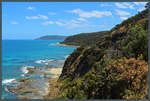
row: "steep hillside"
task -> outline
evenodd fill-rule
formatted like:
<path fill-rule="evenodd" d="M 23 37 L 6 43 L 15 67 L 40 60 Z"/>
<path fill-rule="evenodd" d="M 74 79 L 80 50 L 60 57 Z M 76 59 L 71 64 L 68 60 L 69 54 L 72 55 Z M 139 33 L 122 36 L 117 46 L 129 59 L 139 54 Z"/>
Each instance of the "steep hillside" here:
<path fill-rule="evenodd" d="M 68 36 L 55 35 L 45 35 L 47 36 L 43 36 L 39 38 L 38 38 L 34 40 L 63 40 Z"/>
<path fill-rule="evenodd" d="M 148 10 L 144 10 L 136 15 L 124 21 L 120 24 L 115 26 L 112 30 L 108 32 L 110 34 L 105 34 L 100 37 L 98 42 L 96 46 L 88 47 L 82 47 L 78 48 L 69 56 L 65 62 L 62 73 L 59 79 L 59 82 L 63 82 L 64 84 L 60 89 L 62 93 L 58 98 L 73 99 L 148 99 L 148 62 L 147 64 L 148 58 Z"/>
<path fill-rule="evenodd" d="M 107 34 L 108 31 L 102 31 L 100 32 L 86 33 L 77 34 L 72 36 L 67 37 L 62 43 L 61 41 L 62 44 L 71 45 L 81 46 L 81 45 L 85 46 L 94 45 L 99 41 L 99 38 L 105 34 Z"/>

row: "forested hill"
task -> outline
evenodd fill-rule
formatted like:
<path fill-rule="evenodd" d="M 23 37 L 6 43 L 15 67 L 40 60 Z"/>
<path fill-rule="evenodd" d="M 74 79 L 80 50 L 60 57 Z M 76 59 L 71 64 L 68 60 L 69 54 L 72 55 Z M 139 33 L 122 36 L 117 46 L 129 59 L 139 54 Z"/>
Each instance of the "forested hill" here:
<path fill-rule="evenodd" d="M 86 33 L 77 34 L 72 36 L 67 37 L 63 42 L 60 42 L 63 44 L 70 45 L 83 46 L 81 45 L 85 46 L 94 45 L 99 41 L 100 37 L 104 35 L 105 33 L 106 35 L 108 31 L 102 31 L 100 32 Z"/>
<path fill-rule="evenodd" d="M 59 78 L 59 82 L 63 83 L 60 90 L 62 92 L 58 98 L 71 99 L 148 99 L 148 9 L 145 10 L 140 12 L 136 15 L 124 21 L 120 24 L 116 26 L 108 32 L 99 38 L 99 42 L 96 45 L 89 48 L 84 47 L 80 47 L 75 50 L 66 60 L 63 69 L 62 73 Z"/>
<path fill-rule="evenodd" d="M 45 35 L 47 36 L 43 36 L 39 38 L 34 39 L 36 40 L 63 40 L 68 36 L 55 35 Z"/>

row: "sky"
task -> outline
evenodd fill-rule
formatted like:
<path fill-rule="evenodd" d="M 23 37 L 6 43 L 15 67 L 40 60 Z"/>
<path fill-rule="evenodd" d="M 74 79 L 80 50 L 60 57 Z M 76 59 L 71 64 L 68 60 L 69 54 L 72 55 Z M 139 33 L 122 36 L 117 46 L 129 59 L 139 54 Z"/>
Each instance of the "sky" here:
<path fill-rule="evenodd" d="M 132 16 L 145 9 L 145 6 L 146 2 L 2 2 L 2 39 L 33 39 L 46 35 L 63 35 L 68 36 L 77 34 L 81 33 L 94 32 L 100 31 L 109 30 L 115 26 L 115 25 L 120 23 L 124 20 Z"/>

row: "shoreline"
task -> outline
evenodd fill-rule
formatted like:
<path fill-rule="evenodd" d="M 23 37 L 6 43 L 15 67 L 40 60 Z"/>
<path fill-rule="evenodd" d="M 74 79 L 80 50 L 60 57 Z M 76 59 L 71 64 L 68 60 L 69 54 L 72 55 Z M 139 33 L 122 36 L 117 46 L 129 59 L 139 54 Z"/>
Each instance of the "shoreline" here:
<path fill-rule="evenodd" d="M 25 60 L 21 60 L 21 62 L 18 60 L 14 57 L 11 59 L 15 59 L 17 60 L 9 60 L 12 61 L 19 61 L 18 64 L 20 63 L 22 65 L 20 65 L 18 70 L 16 70 L 18 73 L 16 77 L 6 78 L 3 79 L 2 82 L 3 89 L 2 89 L 5 93 L 2 95 L 4 99 L 11 98 L 12 98 L 15 96 L 16 99 L 45 99 L 41 97 L 43 96 L 46 95 L 50 92 L 46 90 L 50 88 L 49 86 L 52 79 L 58 79 L 60 74 L 61 74 L 63 68 L 62 68 L 66 59 L 70 54 L 67 50 L 66 54 L 62 55 L 61 58 L 56 59 L 54 58 L 58 56 L 57 55 L 54 57 L 50 58 L 50 59 L 45 56 L 44 58 L 31 59 L 31 61 Z M 69 50 L 73 49 L 78 46 L 68 45 L 57 43 L 60 41 L 56 41 L 56 43 L 52 45 L 58 45 L 56 46 L 51 46 L 53 47 L 51 48 L 55 48 L 55 47 L 62 49 L 60 48 L 62 47 L 57 47 L 58 46 L 61 46 L 65 47 L 68 49 L 69 47 L 73 47 Z M 47 44 L 46 42 L 46 47 L 48 47 L 49 41 Z M 28 64 L 25 63 L 27 62 Z M 15 67 L 14 69 L 16 69 Z"/>
<path fill-rule="evenodd" d="M 59 85 L 57 81 L 59 78 L 59 76 L 62 72 L 62 68 L 51 68 L 50 71 L 46 71 L 51 74 L 56 75 L 54 78 L 54 76 L 48 80 L 48 85 L 50 86 L 48 86 L 46 94 L 43 96 L 43 99 L 52 99 L 56 98 L 59 94 L 59 87 L 60 83 Z"/>
<path fill-rule="evenodd" d="M 49 87 L 47 88 L 47 92 L 43 97 L 43 99 L 54 99 L 59 96 L 60 92 L 59 88 L 60 86 L 58 85 L 61 85 L 57 82 L 59 77 L 57 77 L 49 79 L 48 83 L 49 81 Z"/>
<path fill-rule="evenodd" d="M 14 81 L 18 83 L 19 83 L 19 85 L 13 88 L 7 88 L 9 92 L 15 93 L 13 94 L 17 95 L 18 100 L 19 99 L 45 99 L 46 97 L 49 98 L 49 97 L 52 98 L 56 97 L 56 96 L 59 91 L 59 90 L 56 86 L 56 84 L 60 74 L 61 74 L 62 70 L 62 68 L 61 67 L 57 68 L 53 67 L 47 68 L 49 67 L 37 67 L 33 68 L 27 68 L 28 72 L 28 73 L 25 74 L 32 76 L 36 74 L 41 75 L 42 77 L 38 79 L 33 78 L 29 78 L 15 79 Z M 44 71 L 41 71 L 40 68 L 44 68 Z"/>
<path fill-rule="evenodd" d="M 51 45 L 61 46 L 66 47 L 79 47 L 81 46 L 70 45 L 58 43 L 52 43 Z"/>

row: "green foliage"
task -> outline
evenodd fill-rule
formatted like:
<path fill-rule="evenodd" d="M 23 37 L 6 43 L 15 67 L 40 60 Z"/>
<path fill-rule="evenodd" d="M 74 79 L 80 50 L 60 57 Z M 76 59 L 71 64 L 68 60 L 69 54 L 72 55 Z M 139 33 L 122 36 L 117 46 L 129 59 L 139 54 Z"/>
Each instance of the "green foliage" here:
<path fill-rule="evenodd" d="M 147 16 L 148 10 L 143 10 L 145 11 L 140 12 L 136 15 L 124 21 L 111 30 L 109 34 L 104 35 L 101 37 L 99 37 L 100 42 L 94 45 L 96 46 L 85 47 L 84 45 L 73 52 L 67 60 L 64 65 L 62 75 L 60 78 L 64 77 L 65 78 L 61 81 L 65 83 L 63 84 L 61 91 L 61 98 L 70 99 L 148 99 L 148 63 L 147 65 L 148 57 L 148 21 Z M 68 81 L 67 78 L 71 78 Z M 88 45 L 90 44 L 85 44 Z"/>
<path fill-rule="evenodd" d="M 39 38 L 38 38 L 34 40 L 63 40 L 68 36 L 55 35 L 45 35 L 47 36 L 43 36 Z"/>
<path fill-rule="evenodd" d="M 62 94 L 63 98 L 68 99 L 146 99 L 148 96 L 148 66 L 146 62 L 132 58 L 133 59 L 128 59 L 124 58 L 116 60 L 113 60 L 106 65 L 105 64 L 105 58 L 102 59 L 102 60 L 96 63 L 92 69 L 81 78 L 77 78 L 72 81 L 67 82 L 67 84 L 66 88 L 62 90 Z M 105 66 L 100 68 L 102 69 L 100 70 L 99 71 L 100 66 Z"/>
<path fill-rule="evenodd" d="M 133 57 L 138 58 L 142 53 L 143 59 L 147 61 L 148 59 L 148 31 L 145 31 L 143 27 L 140 25 L 136 25 L 135 27 L 130 30 L 128 35 L 122 40 L 117 41 L 117 44 L 119 44 L 121 49 L 122 49 L 123 55 L 127 57 L 128 58 L 129 58 Z"/>
<path fill-rule="evenodd" d="M 144 18 L 148 18 L 148 9 L 145 10 L 141 12 L 140 12 L 134 16 L 131 17 L 126 20 L 124 20 L 121 24 L 117 24 L 112 30 L 111 28 L 111 31 L 116 30 L 118 30 L 121 26 L 125 26 L 127 28 L 125 29 L 130 28 L 129 25 L 130 24 L 133 26 L 137 24 L 137 21 L 143 19 Z"/>
<path fill-rule="evenodd" d="M 84 46 L 84 47 L 87 46 L 95 45 L 98 41 L 99 42 L 100 37 L 101 37 L 109 32 L 107 31 L 103 31 L 99 32 L 87 33 L 83 33 L 71 36 L 68 37 L 62 42 L 61 43 L 69 45 L 71 45 Z"/>
<path fill-rule="evenodd" d="M 75 79 L 72 81 L 67 82 L 66 86 L 65 84 L 66 88 L 61 89 L 62 93 L 61 94 L 61 98 L 68 99 L 85 99 L 86 97 L 86 96 L 83 90 L 81 89 L 83 88 L 82 81 L 79 79 Z M 66 83 L 65 81 L 64 84 Z"/>

